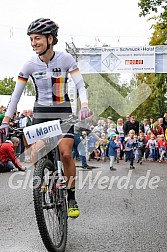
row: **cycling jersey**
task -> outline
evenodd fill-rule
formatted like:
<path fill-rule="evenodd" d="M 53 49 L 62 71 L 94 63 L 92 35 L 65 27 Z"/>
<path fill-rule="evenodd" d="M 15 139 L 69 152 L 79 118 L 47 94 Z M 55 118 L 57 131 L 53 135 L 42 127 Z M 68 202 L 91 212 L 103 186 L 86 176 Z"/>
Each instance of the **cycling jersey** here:
<path fill-rule="evenodd" d="M 68 74 L 69 72 L 78 90 L 81 103 L 88 102 L 86 90 L 84 82 L 79 70 L 73 57 L 69 53 L 61 52 L 56 51 L 51 59 L 48 64 L 47 64 L 40 59 L 38 55 L 33 56 L 30 60 L 25 63 L 20 72 L 18 78 L 14 91 L 9 102 L 7 110 L 4 116 L 12 117 L 15 109 L 20 98 L 22 94 L 29 77 L 31 76 L 35 86 L 36 94 L 36 101 L 39 105 L 50 106 L 56 106 L 64 103 L 69 100 L 67 93 L 67 86 Z"/>

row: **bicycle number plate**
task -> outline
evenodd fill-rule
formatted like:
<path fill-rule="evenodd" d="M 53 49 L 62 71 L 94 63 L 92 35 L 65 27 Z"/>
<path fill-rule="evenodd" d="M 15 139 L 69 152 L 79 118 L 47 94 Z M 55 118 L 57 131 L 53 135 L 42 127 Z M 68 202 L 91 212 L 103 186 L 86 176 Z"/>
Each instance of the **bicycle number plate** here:
<path fill-rule="evenodd" d="M 24 135 L 26 139 L 28 144 L 31 144 L 36 142 L 42 139 L 48 138 L 56 136 L 62 135 L 62 129 L 61 131 L 60 121 L 58 120 L 52 120 L 54 121 L 49 121 L 42 123 L 38 123 L 40 124 L 33 125 L 26 127 L 23 129 Z"/>

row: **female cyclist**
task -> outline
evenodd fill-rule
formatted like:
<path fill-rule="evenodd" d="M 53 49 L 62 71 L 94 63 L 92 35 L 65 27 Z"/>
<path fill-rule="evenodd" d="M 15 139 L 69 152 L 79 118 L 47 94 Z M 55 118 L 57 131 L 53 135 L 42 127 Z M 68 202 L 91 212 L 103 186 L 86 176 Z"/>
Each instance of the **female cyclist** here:
<path fill-rule="evenodd" d="M 27 33 L 30 37 L 31 46 L 36 53 L 33 57 L 24 64 L 18 76 L 18 79 L 13 93 L 10 100 L 2 123 L 8 123 L 12 117 L 29 77 L 32 77 L 36 92 L 36 98 L 33 110 L 33 120 L 32 124 L 36 124 L 51 120 L 67 118 L 72 112 L 70 102 L 67 91 L 67 86 L 68 74 L 70 74 L 78 90 L 81 103 L 81 109 L 79 113 L 81 119 L 84 119 L 89 116 L 89 112 L 87 94 L 84 82 L 79 70 L 73 57 L 69 54 L 65 52 L 54 51 L 53 46 L 57 44 L 58 25 L 52 20 L 43 18 L 39 18 L 31 23 L 28 28 Z M 62 126 L 63 138 L 59 144 L 60 153 L 64 168 L 64 175 L 68 178 L 75 178 L 76 170 L 72 155 L 74 132 L 74 127 L 67 128 Z M 68 204 L 69 208 L 68 213 L 69 217 L 78 217 L 80 213 L 75 198 L 75 179 L 73 179 L 71 184 L 68 189 Z"/>

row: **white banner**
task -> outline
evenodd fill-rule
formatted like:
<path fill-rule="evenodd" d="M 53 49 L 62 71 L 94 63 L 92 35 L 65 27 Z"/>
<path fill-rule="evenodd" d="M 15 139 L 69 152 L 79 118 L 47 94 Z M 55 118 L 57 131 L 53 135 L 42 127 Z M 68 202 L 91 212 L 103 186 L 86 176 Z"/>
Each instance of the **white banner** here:
<path fill-rule="evenodd" d="M 58 120 L 52 120 L 54 121 L 49 121 L 42 123 L 41 123 L 26 127 L 23 129 L 24 135 L 26 139 L 28 144 L 31 144 L 36 142 L 42 139 L 43 139 L 56 136 L 62 135 L 62 131 L 60 125 L 60 121 Z"/>
<path fill-rule="evenodd" d="M 133 46 L 131 47 L 111 47 L 113 48 L 107 47 L 101 48 L 101 71 L 103 72 L 122 73 L 155 73 L 155 47 L 153 46 L 139 46 L 137 47 Z"/>

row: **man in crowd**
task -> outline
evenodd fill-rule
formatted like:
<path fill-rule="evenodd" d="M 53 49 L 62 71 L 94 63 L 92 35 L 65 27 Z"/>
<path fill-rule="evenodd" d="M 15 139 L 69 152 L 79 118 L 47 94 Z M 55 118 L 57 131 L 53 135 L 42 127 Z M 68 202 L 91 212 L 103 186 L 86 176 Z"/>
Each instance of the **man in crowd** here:
<path fill-rule="evenodd" d="M 124 123 L 124 128 L 123 126 L 124 130 L 124 134 L 125 134 L 125 130 L 127 127 L 128 122 L 129 123 L 131 116 L 130 114 L 126 114 L 126 118 L 125 116 L 126 119 Z"/>
<path fill-rule="evenodd" d="M 24 152 L 25 148 L 23 139 L 23 135 L 21 135 L 20 138 L 20 153 L 21 153 L 20 157 L 20 161 L 23 162 L 25 161 L 25 156 Z M 22 123 L 23 119 L 27 116 L 27 110 L 23 110 L 23 112 L 22 112 L 20 117 L 19 118 L 19 126 L 18 124 L 19 128 L 23 128 L 23 124 Z"/>
<path fill-rule="evenodd" d="M 22 128 L 24 128 L 32 125 L 33 113 L 34 112 L 31 109 L 27 110 L 27 116 L 26 114 L 22 120 Z M 24 152 L 24 161 L 27 162 L 31 162 L 31 145 L 28 145 L 28 144 L 23 134 L 23 141 L 25 149 Z"/>
<path fill-rule="evenodd" d="M 3 143 L 1 144 L 0 149 L 0 172 L 7 172 L 11 171 L 15 168 L 18 168 L 19 171 L 23 171 L 23 173 L 26 169 L 26 168 L 22 166 L 22 165 L 17 158 L 15 154 L 14 148 L 15 149 L 19 144 L 19 138 L 15 137 L 14 137 L 10 139 L 12 140 L 7 140 Z"/>
<path fill-rule="evenodd" d="M 126 121 L 125 125 L 124 123 L 124 132 L 125 136 L 127 136 L 130 130 L 134 130 L 136 135 L 140 134 L 139 133 L 139 123 L 134 116 L 131 116 L 129 121 Z"/>
<path fill-rule="evenodd" d="M 167 113 L 164 113 L 163 117 L 158 118 L 158 121 L 161 127 L 163 128 L 164 134 L 165 136 L 165 132 L 167 128 L 167 123 L 166 119 Z"/>
<path fill-rule="evenodd" d="M 93 115 L 91 111 L 91 116 L 83 121 L 81 121 L 75 124 L 74 129 L 74 138 L 73 153 L 73 157 L 74 159 L 77 155 L 77 153 L 79 154 L 82 164 L 82 168 L 85 169 L 91 169 L 92 167 L 87 164 L 86 155 L 86 146 L 83 144 L 83 140 L 81 140 L 83 132 L 85 132 L 87 136 L 91 131 L 90 128 L 90 124 L 93 118 Z"/>

